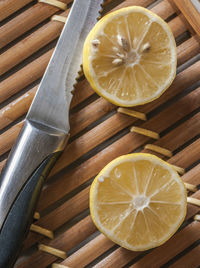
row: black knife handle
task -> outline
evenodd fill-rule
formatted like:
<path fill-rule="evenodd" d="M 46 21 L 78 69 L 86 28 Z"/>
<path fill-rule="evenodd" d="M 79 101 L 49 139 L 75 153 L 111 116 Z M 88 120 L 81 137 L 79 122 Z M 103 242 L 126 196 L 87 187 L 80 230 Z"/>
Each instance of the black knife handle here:
<path fill-rule="evenodd" d="M 29 178 L 24 186 L 18 195 L 10 210 L 8 215 L 3 225 L 0 235 L 0 268 L 12 268 L 19 254 L 23 244 L 24 239 L 28 233 L 32 220 L 34 212 L 41 189 L 45 179 L 49 173 L 55 162 L 60 154 L 60 152 L 56 152 L 45 159 Z"/>

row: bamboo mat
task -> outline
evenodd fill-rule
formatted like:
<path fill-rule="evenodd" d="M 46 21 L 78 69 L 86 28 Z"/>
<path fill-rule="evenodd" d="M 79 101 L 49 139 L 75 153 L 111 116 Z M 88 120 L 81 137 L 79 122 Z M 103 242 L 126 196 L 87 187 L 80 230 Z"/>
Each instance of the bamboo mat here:
<path fill-rule="evenodd" d="M 200 215 L 200 187 L 200 66 L 199 25 L 187 1 L 151 0 L 105 0 L 104 12 L 130 5 L 140 5 L 149 8 L 167 21 L 172 30 L 177 42 L 178 64 L 177 75 L 171 87 L 157 100 L 145 105 L 131 109 L 122 109 L 97 96 L 92 90 L 83 75 L 75 90 L 71 108 L 71 138 L 63 154 L 50 174 L 41 194 L 35 215 L 35 219 L 24 245 L 23 251 L 15 267 L 20 268 L 33 268 L 54 267 L 52 268 L 77 267 L 115 268 L 126 267 L 140 268 L 159 267 L 188 268 L 199 267 L 200 261 Z M 131 252 L 116 245 L 98 232 L 91 219 L 88 207 L 90 185 L 95 175 L 111 160 L 121 155 L 136 151 L 147 152 L 157 155 L 172 164 L 181 175 L 188 190 L 188 211 L 185 221 L 175 235 L 163 245 L 155 249 L 144 252 Z M 0 117 L 0 168 L 2 168 L 10 150 L 23 124 L 23 121 L 51 55 L 54 47 L 63 27 L 64 23 L 51 18 L 55 14 L 67 17 L 72 0 L 61 0 L 64 4 L 63 10 L 45 3 L 29 0 L 0 0 L 0 47 L 1 51 L 0 62 L 0 100 L 1 104 Z"/>

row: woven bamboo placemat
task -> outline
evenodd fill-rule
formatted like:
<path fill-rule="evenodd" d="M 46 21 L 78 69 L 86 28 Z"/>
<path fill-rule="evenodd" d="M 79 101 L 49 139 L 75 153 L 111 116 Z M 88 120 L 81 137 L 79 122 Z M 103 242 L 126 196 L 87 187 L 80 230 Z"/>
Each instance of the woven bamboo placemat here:
<path fill-rule="evenodd" d="M 198 214 L 200 210 L 200 193 L 199 189 L 200 177 L 200 61 L 199 26 L 200 16 L 193 8 L 188 0 L 163 1 L 147 0 L 106 0 L 104 7 L 104 14 L 111 10 L 131 5 L 139 5 L 149 8 L 167 21 L 172 30 L 177 42 L 178 64 L 177 75 L 171 87 L 157 101 L 132 109 L 124 109 L 116 106 L 97 96 L 90 87 L 83 75 L 75 90 L 71 108 L 71 137 L 68 146 L 52 171 L 42 191 L 35 215 L 35 219 L 25 243 L 22 254 L 16 263 L 17 268 L 68 267 L 114 267 L 155 268 L 159 267 L 188 268 L 199 267 L 200 261 L 200 218 Z M 172 164 L 181 175 L 188 190 L 188 210 L 186 218 L 183 224 L 176 234 L 165 244 L 155 249 L 145 252 L 132 252 L 119 247 L 98 232 L 91 220 L 88 207 L 90 185 L 95 175 L 109 162 L 117 156 L 136 151 L 148 152 L 157 155 Z M 50 1 L 14 0 L 0 0 L 0 47 L 1 51 L 0 62 L 0 100 L 1 104 L 0 117 L 0 168 L 2 168 L 10 150 L 23 124 L 23 120 L 33 98 L 70 9 L 72 0 Z"/>

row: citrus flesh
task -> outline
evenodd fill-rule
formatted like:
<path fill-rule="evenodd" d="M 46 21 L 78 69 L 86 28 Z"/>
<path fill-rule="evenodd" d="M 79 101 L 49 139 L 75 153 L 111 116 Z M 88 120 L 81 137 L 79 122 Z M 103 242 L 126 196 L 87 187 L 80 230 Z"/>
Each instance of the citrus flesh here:
<path fill-rule="evenodd" d="M 95 179 L 92 184 L 90 192 L 90 209 L 92 218 L 97 228 L 113 241 L 121 246 L 130 250 L 139 251 L 146 250 L 161 245 L 173 235 L 184 220 L 186 212 L 186 191 L 183 182 L 175 170 L 167 163 L 155 156 L 148 154 L 131 154 L 119 157 L 108 164 L 99 174 Z"/>
<path fill-rule="evenodd" d="M 177 61 L 175 40 L 169 26 L 160 17 L 146 9 L 141 7 L 132 6 L 118 10 L 107 15 L 98 22 L 91 31 L 85 41 L 83 52 L 83 69 L 86 77 L 94 90 L 100 95 L 104 97 L 113 103 L 122 106 L 133 106 L 143 104 L 158 98 L 169 86 L 172 82 L 176 73 L 176 63 Z"/>

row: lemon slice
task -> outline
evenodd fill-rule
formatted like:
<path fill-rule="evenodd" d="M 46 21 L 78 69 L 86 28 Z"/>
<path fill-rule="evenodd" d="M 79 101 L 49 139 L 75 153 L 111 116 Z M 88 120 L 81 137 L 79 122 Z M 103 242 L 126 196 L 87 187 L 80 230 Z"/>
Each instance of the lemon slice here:
<path fill-rule="evenodd" d="M 173 235 L 184 220 L 186 212 L 186 191 L 183 183 L 180 177 L 170 165 L 157 157 L 149 154 L 137 153 L 139 154 L 131 154 L 119 157 L 108 164 L 99 174 L 95 179 L 92 184 L 90 192 L 90 209 L 92 218 L 97 228 L 113 241 L 121 246 L 130 250 L 139 251 L 146 250 L 161 245 Z"/>
<path fill-rule="evenodd" d="M 114 104 L 128 107 L 143 104 L 151 101 L 159 97 L 171 84 L 176 74 L 176 63 L 177 61 L 175 40 L 169 26 L 160 17 L 146 9 L 141 7 L 132 6 L 118 10 L 107 15 L 98 22 L 91 31 L 85 41 L 83 52 L 83 67 L 85 75 L 94 90 L 100 95 L 104 97 Z"/>

